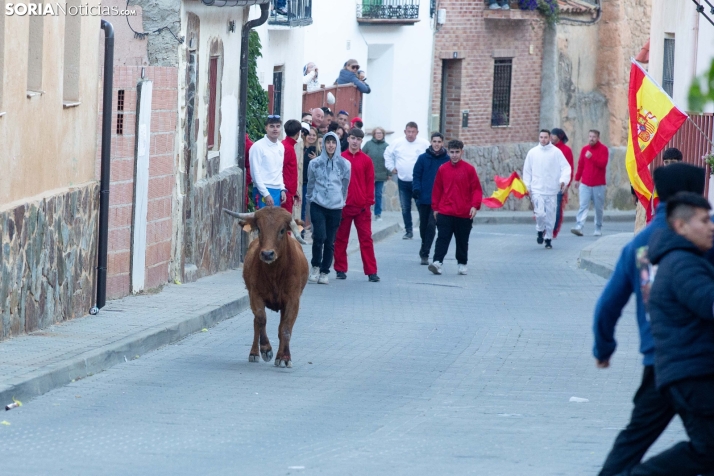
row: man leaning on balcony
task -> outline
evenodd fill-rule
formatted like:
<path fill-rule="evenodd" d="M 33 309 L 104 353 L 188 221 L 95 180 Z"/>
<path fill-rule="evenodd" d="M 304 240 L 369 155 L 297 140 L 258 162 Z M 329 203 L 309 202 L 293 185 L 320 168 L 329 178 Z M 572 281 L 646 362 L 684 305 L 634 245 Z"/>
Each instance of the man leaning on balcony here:
<path fill-rule="evenodd" d="M 501 9 L 506 10 L 510 10 L 509 1 L 510 0 L 489 0 L 489 9 L 492 10 L 496 10 Z"/>
<path fill-rule="evenodd" d="M 343 70 L 341 70 L 335 84 L 339 85 L 344 84 L 354 84 L 357 88 L 360 91 L 364 94 L 369 94 L 372 90 L 365 81 L 367 79 L 362 75 L 357 76 L 360 69 L 358 61 L 354 59 L 350 59 L 345 64 Z"/>

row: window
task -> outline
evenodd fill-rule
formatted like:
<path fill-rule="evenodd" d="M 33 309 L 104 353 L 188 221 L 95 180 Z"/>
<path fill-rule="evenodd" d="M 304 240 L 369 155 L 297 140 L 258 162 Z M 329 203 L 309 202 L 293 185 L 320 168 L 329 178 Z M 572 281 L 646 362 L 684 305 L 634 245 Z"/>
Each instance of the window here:
<path fill-rule="evenodd" d="M 664 90 L 671 96 L 673 96 L 674 70 L 674 56 L 675 42 L 674 35 L 670 34 L 666 34 L 667 37 L 664 40 L 663 76 L 662 85 Z"/>
<path fill-rule="evenodd" d="M 124 127 L 124 116 L 123 112 L 124 110 L 125 94 L 125 90 L 119 90 L 117 100 L 117 107 L 118 115 L 117 113 L 116 135 L 123 135 Z"/>
<path fill-rule="evenodd" d="M 42 92 L 43 37 L 44 30 L 43 25 L 43 16 L 39 15 L 29 15 L 29 36 L 28 59 L 27 82 L 27 91 Z"/>
<path fill-rule="evenodd" d="M 282 115 L 283 74 L 282 67 L 275 67 L 273 77 L 273 114 Z"/>
<path fill-rule="evenodd" d="M 511 88 L 512 66 L 512 59 L 495 59 L 494 64 L 494 73 L 493 90 L 491 126 L 506 126 L 510 124 L 510 104 Z"/>
<path fill-rule="evenodd" d="M 79 97 L 80 48 L 81 26 L 81 15 L 71 15 L 67 14 L 65 18 L 64 45 L 64 61 L 63 84 L 63 99 L 65 103 L 79 102 Z M 79 6 L 81 0 L 71 0 L 67 6 Z"/>
<path fill-rule="evenodd" d="M 214 147 L 216 142 L 215 138 L 216 134 L 216 111 L 217 93 L 218 57 L 211 57 L 209 60 L 209 80 L 208 84 L 209 92 L 208 110 L 207 131 L 207 146 L 209 149 Z"/>

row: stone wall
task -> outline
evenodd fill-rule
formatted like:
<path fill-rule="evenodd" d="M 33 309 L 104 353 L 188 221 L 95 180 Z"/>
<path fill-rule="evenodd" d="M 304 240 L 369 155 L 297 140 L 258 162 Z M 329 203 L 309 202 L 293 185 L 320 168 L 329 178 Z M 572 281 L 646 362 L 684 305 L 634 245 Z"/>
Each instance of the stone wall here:
<path fill-rule="evenodd" d="M 99 192 L 99 184 L 94 182 L 87 185 L 18 205 L 0 212 L 0 237 L 2 245 L 2 255 L 0 287 L 0 339 L 14 336 L 87 314 L 94 302 Z"/>
<path fill-rule="evenodd" d="M 209 178 L 197 181 L 192 187 L 185 221 L 186 239 L 184 246 L 184 281 L 189 282 L 219 272 L 240 267 L 241 241 L 241 230 L 236 220 L 222 213 L 222 209 L 239 210 L 243 179 L 242 172 L 238 167 L 231 167 Z"/>

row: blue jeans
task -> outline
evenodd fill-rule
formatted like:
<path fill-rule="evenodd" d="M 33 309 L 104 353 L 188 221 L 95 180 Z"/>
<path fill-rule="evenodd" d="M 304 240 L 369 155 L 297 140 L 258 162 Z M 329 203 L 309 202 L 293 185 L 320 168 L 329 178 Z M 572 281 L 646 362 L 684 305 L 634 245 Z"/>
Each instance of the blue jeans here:
<path fill-rule="evenodd" d="M 287 0 L 274 0 L 274 5 L 275 9 L 284 9 L 286 8 Z"/>
<path fill-rule="evenodd" d="M 400 202 L 406 232 L 410 234 L 413 230 L 413 227 L 411 211 L 412 191 L 412 181 L 406 181 L 398 180 L 398 186 Z"/>
<path fill-rule="evenodd" d="M 302 198 L 301 215 L 301 219 L 305 224 L 307 213 L 308 205 L 306 197 L 307 193 L 307 183 L 306 183 L 302 185 Z"/>
<path fill-rule="evenodd" d="M 595 213 L 595 226 L 596 230 L 600 230 L 602 227 L 604 203 L 605 202 L 606 186 L 604 185 L 592 187 L 587 186 L 581 183 L 579 186 L 579 199 L 580 207 L 577 216 L 577 227 L 582 229 L 587 218 L 589 206 L 591 201 L 594 203 Z"/>
<path fill-rule="evenodd" d="M 384 185 L 384 181 L 375 181 L 375 197 L 374 216 L 381 216 L 382 210 L 382 198 Z"/>

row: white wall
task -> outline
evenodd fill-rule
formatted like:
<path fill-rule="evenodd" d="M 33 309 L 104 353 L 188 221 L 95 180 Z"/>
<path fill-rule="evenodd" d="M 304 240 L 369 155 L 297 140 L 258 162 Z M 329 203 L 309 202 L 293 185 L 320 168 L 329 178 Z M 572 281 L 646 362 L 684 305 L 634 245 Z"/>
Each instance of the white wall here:
<path fill-rule="evenodd" d="M 695 5 L 689 0 L 653 0 L 651 30 L 649 64 L 648 70 L 654 79 L 661 84 L 663 69 L 664 41 L 666 33 L 674 34 L 675 43 L 674 84 L 674 101 L 681 108 L 686 110 L 688 91 L 694 77 L 702 74 L 708 70 L 714 55 L 714 28 L 695 9 Z M 705 112 L 714 112 L 714 105 L 708 105 Z"/>
<path fill-rule="evenodd" d="M 355 58 L 367 75 L 367 81 L 373 92 L 365 96 L 362 116 L 367 130 L 379 125 L 396 134 L 387 136 L 388 141 L 401 136 L 407 122 L 414 121 L 420 126 L 420 135 L 427 138 L 429 134 L 430 94 L 432 71 L 433 39 L 432 20 L 429 15 L 429 0 L 422 0 L 420 4 L 419 21 L 413 25 L 358 25 L 356 18 L 356 0 L 314 0 L 313 5 L 313 24 L 305 28 L 305 63 L 312 61 L 318 65 L 320 84 L 333 85 L 346 60 Z"/>

